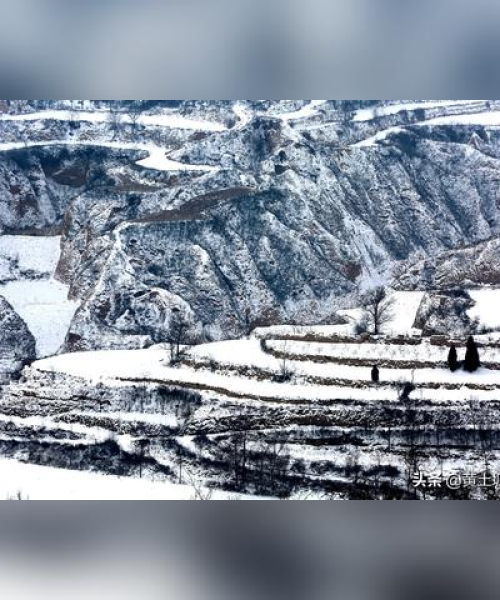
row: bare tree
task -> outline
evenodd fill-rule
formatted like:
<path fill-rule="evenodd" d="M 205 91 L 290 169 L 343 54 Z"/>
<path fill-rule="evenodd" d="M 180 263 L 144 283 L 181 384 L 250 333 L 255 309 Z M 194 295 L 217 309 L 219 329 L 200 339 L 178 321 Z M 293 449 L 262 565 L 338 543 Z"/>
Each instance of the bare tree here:
<path fill-rule="evenodd" d="M 111 103 L 110 107 L 109 120 L 109 127 L 113 135 L 112 139 L 114 140 L 119 132 L 121 125 L 122 116 L 119 105 L 115 103 Z"/>
<path fill-rule="evenodd" d="M 187 483 L 193 490 L 193 495 L 192 499 L 198 501 L 208 501 L 212 500 L 213 494 L 213 490 L 209 488 L 204 487 L 200 481 L 195 476 L 188 472 L 187 471 L 185 479 Z"/>
<path fill-rule="evenodd" d="M 183 477 L 184 455 L 184 450 L 180 443 L 177 445 L 176 454 L 176 459 L 178 470 L 178 483 L 181 484 L 183 483 Z"/>
<path fill-rule="evenodd" d="M 74 128 L 78 126 L 77 117 L 78 112 L 76 106 L 75 101 L 72 100 L 70 104 L 69 113 L 69 124 L 71 128 Z"/>
<path fill-rule="evenodd" d="M 290 496 L 293 486 L 290 476 L 291 459 L 286 442 L 287 442 L 286 436 L 277 433 L 277 438 L 273 440 L 269 440 L 262 438 L 257 443 L 251 459 L 251 469 L 254 480 L 255 489 L 258 494 L 269 495 L 281 498 L 286 498 Z"/>
<path fill-rule="evenodd" d="M 143 472 L 143 464 L 148 454 L 150 447 L 150 440 L 147 438 L 142 438 L 137 440 L 136 445 L 137 449 L 137 453 L 140 461 L 139 466 L 139 477 L 142 478 Z"/>
<path fill-rule="evenodd" d="M 383 327 L 393 319 L 394 313 L 394 298 L 387 292 L 386 288 L 380 286 L 368 292 L 361 297 L 361 305 L 363 308 L 363 318 L 367 323 L 369 328 L 374 335 L 380 334 Z"/>
<path fill-rule="evenodd" d="M 142 112 L 142 106 L 140 101 L 135 100 L 130 103 L 128 110 L 128 117 L 129 115 L 132 131 L 132 135 L 135 139 L 137 130 L 138 122 Z"/>
<path fill-rule="evenodd" d="M 280 358 L 279 373 L 275 377 L 276 380 L 282 383 L 289 382 L 292 378 L 292 372 L 289 367 L 289 360 L 288 355 L 289 349 L 289 345 L 287 340 L 283 340 L 279 351 L 280 353 Z"/>
<path fill-rule="evenodd" d="M 167 336 L 167 340 L 170 347 L 170 358 L 172 363 L 177 362 L 181 356 L 181 346 L 186 345 L 189 339 L 189 335 L 192 327 L 192 322 L 187 313 L 187 312 L 178 308 L 174 308 L 169 322 L 169 326 Z"/>

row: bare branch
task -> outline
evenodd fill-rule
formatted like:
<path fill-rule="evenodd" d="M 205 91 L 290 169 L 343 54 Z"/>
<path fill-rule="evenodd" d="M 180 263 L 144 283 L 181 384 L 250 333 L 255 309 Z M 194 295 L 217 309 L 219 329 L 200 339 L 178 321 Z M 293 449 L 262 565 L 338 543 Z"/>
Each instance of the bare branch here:
<path fill-rule="evenodd" d="M 363 317 L 372 333 L 376 335 L 380 334 L 385 325 L 391 322 L 394 316 L 394 298 L 388 294 L 387 290 L 383 287 L 379 286 L 363 295 L 361 299 L 361 306 L 364 308 Z"/>

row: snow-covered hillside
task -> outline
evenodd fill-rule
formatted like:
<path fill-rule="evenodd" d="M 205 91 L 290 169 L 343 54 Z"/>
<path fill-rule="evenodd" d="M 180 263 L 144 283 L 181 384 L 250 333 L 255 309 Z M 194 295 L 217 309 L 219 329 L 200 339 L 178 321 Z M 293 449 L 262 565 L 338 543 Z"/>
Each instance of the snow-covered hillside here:
<path fill-rule="evenodd" d="M 405 446 L 408 433 L 407 410 L 411 410 L 430 423 L 426 436 L 459 436 L 468 440 L 471 422 L 487 409 L 492 419 L 500 409 L 497 398 L 500 381 L 500 346 L 496 343 L 481 348 L 482 369 L 474 373 L 450 372 L 446 365 L 449 348 L 415 336 L 327 342 L 291 340 L 260 330 L 260 339 L 219 342 L 191 348 L 176 366 L 170 363 L 170 348 L 160 345 L 146 350 L 108 351 L 66 354 L 37 361 L 25 373 L 25 381 L 10 387 L 0 420 L 0 430 L 8 433 L 4 443 L 12 457 L 30 448 L 30 438 L 42 439 L 55 465 L 89 469 L 94 459 L 101 472 L 144 476 L 149 482 L 121 483 L 119 478 L 52 472 L 53 492 L 37 484 L 38 470 L 20 472 L 6 487 L 10 495 L 17 485 L 24 493 L 42 497 L 114 497 L 120 493 L 133 497 L 185 497 L 193 491 L 188 482 L 196 481 L 195 489 L 234 483 L 230 456 L 240 439 L 239 429 L 245 425 L 248 458 L 278 451 L 272 436 L 280 436 L 279 458 L 286 461 L 288 477 L 298 477 L 292 489 L 282 479 L 274 494 L 303 494 L 315 480 L 322 493 L 332 485 L 345 489 L 345 474 L 358 452 L 360 468 L 369 471 L 382 464 L 395 490 L 405 489 Z M 446 469 L 480 468 L 481 456 L 472 450 L 448 455 Z M 422 449 L 421 467 L 435 469 L 436 459 L 431 446 Z M 380 382 L 372 382 L 372 365 L 380 367 Z M 273 489 L 258 485 L 251 490 L 266 495 Z M 173 477 L 184 483 L 184 487 L 168 486 Z M 455 424 L 451 435 L 444 424 L 449 418 Z M 24 476 L 30 474 L 36 479 L 27 486 Z M 60 492 L 60 485 L 67 485 L 67 492 Z M 460 359 L 466 348 L 458 347 Z M 495 451 L 490 460 L 500 460 Z"/>
<path fill-rule="evenodd" d="M 5 266 L 0 281 L 0 295 L 7 299 L 26 324 L 36 340 L 37 356 L 42 357 L 55 354 L 62 345 L 79 302 L 68 299 L 69 287 L 53 278 L 60 257 L 60 237 L 0 236 L 0 262 L 3 258 Z"/>
<path fill-rule="evenodd" d="M 500 330 L 500 289 L 494 289 L 487 288 L 479 290 L 469 290 L 469 293 L 476 305 L 468 311 L 469 317 L 474 320 L 477 319 L 481 325 L 486 327 Z"/>
<path fill-rule="evenodd" d="M 0 402 L 0 471 L 8 480 L 0 494 L 45 497 L 67 485 L 67 497 L 185 497 L 195 489 L 202 497 L 210 489 L 275 497 L 301 495 L 410 497 L 411 470 L 419 466 L 440 470 L 485 465 L 483 438 L 489 441 L 487 465 L 500 465 L 500 430 L 494 425 L 500 417 L 500 317 L 496 317 L 500 285 L 500 100 L 424 100 L 354 101 L 319 100 L 159 101 L 60 101 L 6 101 L 0 108 Z M 375 285 L 385 286 L 393 301 L 390 318 L 373 334 L 362 303 Z M 462 370 L 468 336 L 475 335 L 482 365 L 474 373 Z M 458 369 L 450 370 L 448 360 L 452 343 L 457 349 Z M 32 463 L 16 470 L 16 459 Z"/>

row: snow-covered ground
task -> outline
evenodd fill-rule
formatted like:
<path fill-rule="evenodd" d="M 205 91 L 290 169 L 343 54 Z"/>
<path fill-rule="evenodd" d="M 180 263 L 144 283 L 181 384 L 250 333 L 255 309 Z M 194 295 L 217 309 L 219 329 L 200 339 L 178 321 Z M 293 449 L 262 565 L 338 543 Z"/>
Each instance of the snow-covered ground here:
<path fill-rule="evenodd" d="M 100 427 L 93 427 L 87 426 L 77 423 L 67 423 L 60 421 L 55 421 L 49 417 L 33 416 L 22 418 L 17 416 L 0 414 L 0 423 L 8 423 L 18 427 L 26 427 L 34 429 L 43 429 L 45 436 L 50 437 L 52 431 L 65 431 L 79 436 L 77 440 L 67 438 L 63 439 L 59 438 L 58 442 L 62 444 L 89 444 L 102 443 L 108 440 L 112 437 L 110 432 Z M 124 449 L 130 449 L 130 439 L 125 439 L 123 445 Z M 116 442 L 120 443 L 119 438 Z"/>
<path fill-rule="evenodd" d="M 276 117 L 281 119 L 285 121 L 291 121 L 305 119 L 310 118 L 318 114 L 319 108 L 327 102 L 327 100 L 312 100 L 311 102 L 300 109 L 299 110 L 287 113 L 277 114 Z"/>
<path fill-rule="evenodd" d="M 480 324 L 489 328 L 500 328 L 500 289 L 490 289 L 487 288 L 479 290 L 468 290 L 471 297 L 477 304 L 469 310 L 468 314 L 471 319 L 478 319 Z"/>
<path fill-rule="evenodd" d="M 285 351 L 291 355 L 313 357 L 318 359 L 327 358 L 332 360 L 339 360 L 388 361 L 396 363 L 401 362 L 413 362 L 417 365 L 421 363 L 441 363 L 446 362 L 449 350 L 447 346 L 439 346 L 431 345 L 428 339 L 417 345 L 400 345 L 396 343 L 386 344 L 382 342 L 378 344 L 370 343 L 336 343 L 292 341 L 271 340 L 267 341 L 267 347 L 280 353 Z M 500 348 L 482 348 L 481 355 L 484 362 L 500 363 Z M 208 346 L 200 346 L 198 352 Z M 466 351 L 463 349 L 459 349 L 459 354 Z"/>
<path fill-rule="evenodd" d="M 354 359 L 371 360 L 375 363 L 384 359 L 394 361 L 414 361 L 418 367 L 418 362 L 430 362 L 441 363 L 446 361 L 448 352 L 447 347 L 431 346 L 428 342 L 421 345 L 400 346 L 391 344 L 335 344 L 276 340 L 267 342 L 268 348 L 293 356 L 304 357 L 308 356 L 331 359 L 332 363 L 319 363 L 291 359 L 287 361 L 287 368 L 295 375 L 301 377 L 305 376 L 327 379 L 342 379 L 354 382 L 370 382 L 371 376 L 369 368 L 334 363 L 336 359 Z M 270 370 L 278 373 L 283 361 L 263 351 L 255 340 L 242 340 L 213 343 L 194 347 L 189 353 L 196 361 L 211 360 L 222 366 L 227 365 L 235 367 L 252 367 Z M 411 380 L 421 385 L 438 383 L 459 385 L 466 384 L 500 384 L 500 371 L 492 371 L 484 369 L 474 374 L 459 371 L 454 374 L 443 368 L 401 368 L 389 369 L 381 369 L 381 381 L 391 384 Z M 481 349 L 482 360 L 500 363 L 500 350 L 496 349 Z M 464 349 L 459 349 L 459 358 L 463 358 Z"/>
<path fill-rule="evenodd" d="M 0 288 L 0 294 L 4 296 L 25 322 L 36 340 L 37 356 L 41 357 L 48 356 L 57 352 L 62 344 L 72 319 L 80 303 L 68 299 L 68 287 L 52 278 L 48 280 L 32 280 L 9 282 Z"/>
<path fill-rule="evenodd" d="M 427 101 L 392 104 L 385 106 L 362 109 L 358 110 L 352 120 L 355 122 L 365 122 L 376 118 L 394 115 L 404 111 L 414 111 L 418 109 L 429 109 L 433 108 L 457 106 L 463 105 L 472 106 L 480 106 L 484 101 L 480 100 L 476 101 L 468 100 L 444 100 L 432 101 Z"/>
<path fill-rule="evenodd" d="M 489 127 L 500 127 L 500 111 L 486 111 L 473 114 L 452 115 L 434 118 L 422 123 L 422 125 L 430 125 L 434 126 L 447 125 L 473 125 Z"/>
<path fill-rule="evenodd" d="M 9 459 L 0 459 L 0 499 L 15 499 L 19 497 L 24 500 L 191 500 L 196 499 L 195 489 L 187 485 L 179 485 L 163 481 L 154 481 L 129 477 L 121 477 L 28 464 Z M 210 499 L 231 499 L 236 495 L 215 491 Z M 238 499 L 246 498 L 238 495 Z"/>
<path fill-rule="evenodd" d="M 35 275 L 46 276 L 53 274 L 58 262 L 60 253 L 60 237 L 44 237 L 4 235 L 0 237 L 0 257 L 5 257 L 12 261 L 15 261 L 20 272 L 32 271 Z M 0 282 L 7 274 L 0 272 Z"/>
<path fill-rule="evenodd" d="M 390 310 L 392 317 L 390 322 L 383 326 L 383 333 L 395 335 L 408 335 L 418 332 L 412 328 L 420 305 L 425 292 L 419 291 L 401 292 L 394 292 L 390 295 L 393 300 L 393 305 Z M 358 322 L 362 318 L 363 310 L 359 308 L 354 309 L 340 310 L 338 314 L 350 319 L 354 322 Z"/>
<path fill-rule="evenodd" d="M 337 336 L 344 336 L 348 337 L 354 335 L 352 323 L 343 325 L 330 325 L 310 326 L 280 325 L 260 328 L 256 328 L 252 333 L 252 337 L 259 339 L 270 339 L 275 338 L 284 339 L 292 337 L 305 338 L 309 336 L 313 336 L 318 339 L 328 339 Z"/>
<path fill-rule="evenodd" d="M 63 121 L 74 121 L 98 123 L 105 123 L 111 120 L 109 111 L 79 111 L 49 110 L 45 111 L 24 114 L 10 115 L 4 115 L 0 116 L 0 120 L 7 121 L 25 121 L 29 122 L 34 121 L 52 120 Z M 210 121 L 191 119 L 171 112 L 162 114 L 144 114 L 139 116 L 136 123 L 146 126 L 156 126 L 168 128 L 183 129 L 212 132 L 226 130 L 225 126 L 219 123 Z M 133 123 L 131 117 L 125 113 L 120 113 L 119 119 L 120 123 L 129 124 Z"/>
<path fill-rule="evenodd" d="M 167 149 L 152 144 L 117 142 L 109 141 L 67 140 L 50 140 L 52 141 L 34 142 L 10 142 L 0 143 L 0 152 L 3 152 L 22 149 L 29 147 L 56 146 L 64 145 L 77 147 L 80 146 L 95 146 L 121 150 L 144 151 L 149 153 L 149 157 L 137 161 L 138 165 L 146 168 L 164 171 L 217 171 L 218 167 L 199 165 L 191 165 L 178 162 L 166 157 Z"/>
<path fill-rule="evenodd" d="M 405 130 L 401 127 L 392 127 L 379 132 L 373 136 L 352 145 L 358 148 L 376 146 L 379 142 L 383 141 L 388 137 L 393 134 L 400 133 Z"/>
<path fill-rule="evenodd" d="M 368 399 L 378 400 L 396 398 L 396 391 L 373 389 L 369 390 L 356 389 L 327 385 L 298 385 L 291 383 L 278 383 L 268 380 L 258 381 L 235 375 L 214 373 L 186 367 L 174 368 L 166 366 L 167 352 L 152 348 L 147 350 L 121 351 L 102 351 L 66 354 L 34 362 L 32 366 L 39 371 L 59 373 L 85 378 L 93 382 L 114 380 L 125 381 L 149 380 L 199 389 L 216 390 L 243 399 L 248 397 L 274 399 L 292 402 L 345 399 Z M 243 339 L 239 352 L 246 356 L 247 346 Z M 331 368 L 331 376 L 334 377 L 334 370 Z M 339 368 L 339 377 L 343 371 Z M 359 376 L 363 372 L 359 369 Z"/>
<path fill-rule="evenodd" d="M 68 299 L 68 286 L 56 281 L 53 276 L 60 256 L 60 237 L 0 236 L 0 256 L 19 257 L 19 264 L 25 270 L 31 270 L 35 273 L 45 275 L 46 279 L 27 279 L 8 282 L 0 286 L 0 295 L 4 296 L 26 323 L 29 329 L 36 339 L 37 355 L 41 357 L 48 356 L 57 352 L 62 344 L 79 303 Z"/>
<path fill-rule="evenodd" d="M 259 339 L 289 337 L 302 337 L 313 336 L 319 339 L 325 339 L 336 336 L 354 336 L 354 324 L 362 318 L 363 312 L 362 308 L 338 309 L 337 314 L 347 319 L 350 323 L 343 325 L 327 325 L 305 326 L 285 325 L 273 326 L 265 328 L 258 328 L 253 331 L 253 336 Z M 418 309 L 424 295 L 421 291 L 401 292 L 392 292 L 394 304 L 391 310 L 392 316 L 391 322 L 384 327 L 384 333 L 394 335 L 417 335 L 422 332 L 413 328 Z"/>
<path fill-rule="evenodd" d="M 334 357 L 342 353 L 334 345 L 302 342 L 269 342 L 279 351 L 298 356 L 316 356 L 333 359 L 325 364 L 304 360 L 287 360 L 287 368 L 296 379 L 288 383 L 281 383 L 266 379 L 251 379 L 234 371 L 224 370 L 226 366 L 255 368 L 279 373 L 283 362 L 262 350 L 257 340 L 242 340 L 203 345 L 192 349 L 190 353 L 195 362 L 214 360 L 220 372 L 190 367 L 174 368 L 167 366 L 167 350 L 158 347 L 145 350 L 123 351 L 101 351 L 61 355 L 35 362 L 32 367 L 38 371 L 56 373 L 85 378 L 90 381 L 124 382 L 149 380 L 196 389 L 217 391 L 238 398 L 260 398 L 291 402 L 305 401 L 354 400 L 394 400 L 398 397 L 395 385 L 409 380 L 425 388 L 430 384 L 469 386 L 500 386 L 500 371 L 484 369 L 472 374 L 461 371 L 453 373 L 443 368 L 381 368 L 381 386 L 357 386 L 360 382 L 369 384 L 372 370 L 368 367 L 337 364 Z M 379 355 L 373 357 L 374 362 L 383 358 L 385 351 L 391 359 L 392 346 L 363 345 L 359 352 L 375 352 L 379 349 Z M 429 349 L 430 356 L 434 352 L 439 353 L 439 360 L 443 358 L 443 349 Z M 351 383 L 328 384 L 332 379 Z M 303 378 L 315 378 L 314 385 Z"/>
<path fill-rule="evenodd" d="M 236 102 L 233 106 L 233 111 L 239 120 L 237 127 L 239 129 L 243 129 L 250 121 L 252 117 L 252 112 L 248 109 L 240 102 Z"/>
<path fill-rule="evenodd" d="M 395 292 L 391 295 L 394 298 L 393 317 L 388 327 L 389 332 L 395 334 L 405 334 L 412 333 L 417 312 L 424 296 L 424 292 L 418 291 Z"/>
<path fill-rule="evenodd" d="M 500 111 L 487 111 L 470 114 L 466 114 L 450 115 L 431 119 L 412 125 L 417 127 L 428 126 L 443 126 L 447 125 L 464 126 L 482 126 L 492 128 L 500 127 Z M 357 148 L 376 146 L 379 142 L 383 141 L 393 134 L 399 133 L 405 130 L 403 127 L 394 126 L 383 130 L 372 136 L 352 145 Z"/>
<path fill-rule="evenodd" d="M 216 167 L 201 165 L 189 165 L 172 160 L 166 157 L 166 153 L 164 148 L 152 146 L 143 146 L 137 149 L 149 151 L 149 156 L 145 159 L 136 162 L 136 164 L 145 168 L 166 171 L 202 171 L 206 172 L 213 171 L 217 171 L 220 167 Z"/>

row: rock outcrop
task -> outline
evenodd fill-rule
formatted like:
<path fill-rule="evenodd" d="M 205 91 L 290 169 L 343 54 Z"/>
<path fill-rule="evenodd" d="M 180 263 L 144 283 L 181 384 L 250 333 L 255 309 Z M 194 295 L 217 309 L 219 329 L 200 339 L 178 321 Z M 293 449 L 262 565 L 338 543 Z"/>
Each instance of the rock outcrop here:
<path fill-rule="evenodd" d="M 440 292 L 429 292 L 424 295 L 415 320 L 415 327 L 422 330 L 423 336 L 442 335 L 450 337 L 462 338 L 474 332 L 474 324 L 468 316 L 467 311 L 472 308 L 475 304 L 467 292 L 460 290 L 452 290 Z"/>
<path fill-rule="evenodd" d="M 417 261 L 401 270 L 400 274 L 395 279 L 394 286 L 398 289 L 410 290 L 425 289 L 445 290 L 457 287 L 475 287 L 483 285 L 500 285 L 500 238 L 496 237 L 487 241 L 464 248 L 446 252 Z"/>
<path fill-rule="evenodd" d="M 36 357 L 35 340 L 24 322 L 7 301 L 0 295 L 0 384 L 6 384 L 20 373 L 24 366 L 34 361 Z"/>

